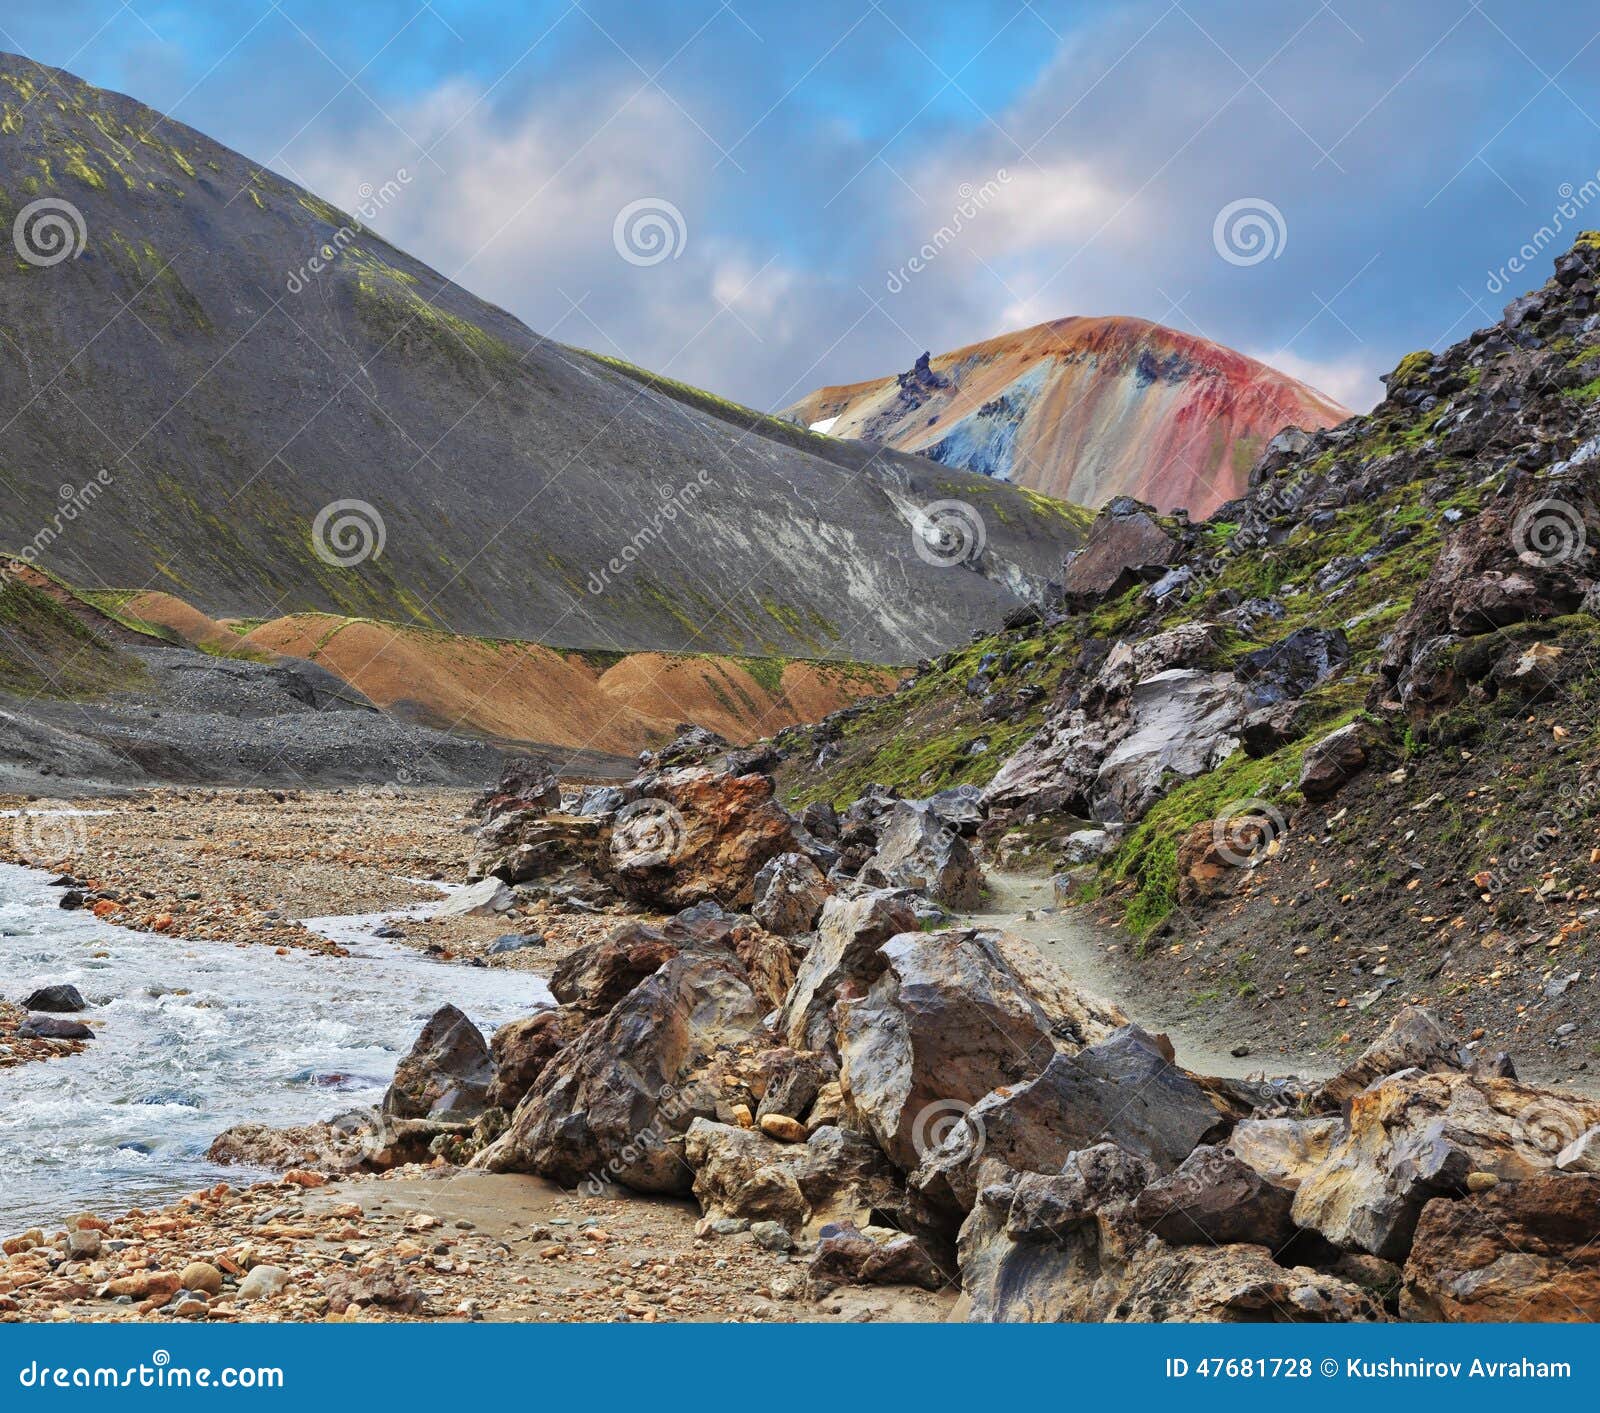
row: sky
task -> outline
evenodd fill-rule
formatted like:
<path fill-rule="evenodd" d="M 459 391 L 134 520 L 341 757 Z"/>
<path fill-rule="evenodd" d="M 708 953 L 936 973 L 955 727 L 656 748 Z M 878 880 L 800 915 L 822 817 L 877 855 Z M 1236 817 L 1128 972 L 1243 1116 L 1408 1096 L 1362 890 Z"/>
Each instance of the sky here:
<path fill-rule="evenodd" d="M 349 210 L 380 189 L 394 194 L 370 223 L 387 238 L 547 335 L 624 358 L 761 408 L 782 408 L 816 386 L 882 376 L 938 352 L 1067 314 L 1142 316 L 1241 349 L 1364 411 L 1382 394 L 1378 377 L 1412 349 L 1443 346 L 1494 320 L 1511 297 L 1541 282 L 1577 230 L 1600 226 L 1600 8 L 1564 0 L 1378 0 L 1098 3 L 1057 0 L 835 0 L 519 3 L 485 0 L 5 0 L 0 45 L 139 98 Z"/>

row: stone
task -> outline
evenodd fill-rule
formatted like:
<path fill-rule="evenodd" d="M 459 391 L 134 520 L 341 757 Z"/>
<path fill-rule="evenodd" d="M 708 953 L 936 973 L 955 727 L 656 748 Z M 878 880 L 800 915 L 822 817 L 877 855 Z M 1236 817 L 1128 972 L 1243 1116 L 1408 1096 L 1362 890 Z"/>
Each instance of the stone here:
<path fill-rule="evenodd" d="M 1245 685 L 1247 707 L 1251 712 L 1300 699 L 1342 670 L 1351 660 L 1348 642 L 1342 629 L 1311 626 L 1299 629 L 1274 643 L 1245 655 L 1235 664 L 1234 671 Z"/>
<path fill-rule="evenodd" d="M 364 1308 L 374 1306 L 404 1314 L 416 1313 L 424 1305 L 422 1294 L 408 1276 L 392 1263 L 384 1262 L 369 1271 L 328 1276 L 323 1282 L 330 1312 L 341 1316 L 354 1307 Z"/>
<path fill-rule="evenodd" d="M 768 860 L 796 849 L 796 822 L 775 802 L 773 780 L 763 774 L 730 775 L 701 766 L 666 770 L 635 782 L 639 797 L 619 811 L 613 822 L 608 855 L 611 880 L 624 896 L 638 903 L 675 910 L 709 899 L 730 907 L 747 907 L 752 900 L 756 875 Z"/>
<path fill-rule="evenodd" d="M 494 1072 L 484 1099 L 487 1105 L 512 1112 L 533 1086 L 545 1068 L 582 1026 L 580 1018 L 556 1009 L 546 1009 L 531 1016 L 508 1022 L 496 1029 L 489 1044 Z"/>
<path fill-rule="evenodd" d="M 983 876 L 974 854 L 959 833 L 942 823 L 931 809 L 918 803 L 903 801 L 895 803 L 879 835 L 877 849 L 862 867 L 859 879 L 870 887 L 903 888 L 923 892 L 934 901 L 957 912 L 974 912 L 982 900 Z"/>
<path fill-rule="evenodd" d="M 805 1125 L 792 1117 L 781 1113 L 769 1113 L 759 1118 L 757 1125 L 762 1133 L 769 1137 L 783 1142 L 792 1143 L 805 1142 L 808 1136 Z"/>
<path fill-rule="evenodd" d="M 607 1014 L 590 1022 L 543 1071 L 513 1117 L 508 1132 L 471 1160 L 471 1166 L 494 1171 L 532 1172 L 569 1186 L 600 1190 L 613 1181 L 639 1191 L 684 1195 L 693 1187 L 693 1171 L 683 1160 L 684 1135 L 695 1118 L 716 1118 L 727 1093 L 712 1059 L 722 1046 L 765 1047 L 762 1006 L 733 956 L 684 954 L 669 960 L 637 986 Z"/>
<path fill-rule="evenodd" d="M 900 1211 L 906 1199 L 888 1162 L 869 1137 L 834 1126 L 821 1126 L 802 1144 L 780 1143 L 754 1130 L 697 1118 L 689 1127 L 684 1144 L 685 1160 L 694 1173 L 693 1191 L 708 1219 L 775 1220 L 791 1233 L 814 1236 L 825 1224 L 844 1221 L 868 1224 L 874 1211 Z"/>
<path fill-rule="evenodd" d="M 756 1244 L 766 1250 L 776 1252 L 787 1252 L 794 1249 L 795 1243 L 788 1230 L 779 1222 L 767 1220 L 751 1222 L 750 1233 Z"/>
<path fill-rule="evenodd" d="M 852 897 L 836 895 L 826 900 L 819 918 L 817 937 L 799 967 L 796 980 L 784 1002 L 778 1022 L 779 1033 L 794 1049 L 816 1051 L 834 1048 L 833 1007 L 842 986 L 853 985 L 863 990 L 882 973 L 886 964 L 879 949 L 891 936 L 916 930 L 917 917 L 906 895 L 894 890 L 876 890 Z"/>
<path fill-rule="evenodd" d="M 909 1181 L 940 1209 L 966 1212 L 976 1200 L 984 1162 L 998 1161 L 1015 1170 L 1056 1173 L 1071 1154 L 1109 1142 L 1158 1173 L 1172 1172 L 1203 1142 L 1220 1136 L 1227 1128 L 1226 1118 L 1192 1077 L 1176 1067 L 1151 1037 L 1131 1025 L 1075 1054 L 1055 1054 L 1038 1077 L 988 1093 L 947 1130 L 941 1143 L 927 1152 Z"/>
<path fill-rule="evenodd" d="M 1297 786 L 1309 801 L 1319 802 L 1329 799 L 1374 759 L 1377 747 L 1374 729 L 1359 720 L 1336 730 L 1306 749 Z"/>
<path fill-rule="evenodd" d="M 77 988 L 69 984 L 58 984 L 37 989 L 22 1002 L 23 1007 L 30 1011 L 61 1014 L 81 1012 L 87 1009 L 87 1004 Z"/>
<path fill-rule="evenodd" d="M 1557 1156 L 1556 1165 L 1559 1171 L 1581 1173 L 1600 1173 L 1600 1126 L 1587 1130 L 1572 1141 Z"/>
<path fill-rule="evenodd" d="M 1377 1080 L 1407 1069 L 1459 1072 L 1467 1068 L 1457 1042 L 1428 1009 L 1408 1005 L 1397 1012 L 1382 1032 L 1353 1063 L 1321 1085 L 1313 1102 L 1320 1109 L 1339 1109 Z"/>
<path fill-rule="evenodd" d="M 1403 1318 L 1424 1321 L 1534 1323 L 1593 1322 L 1600 1314 L 1600 1176 L 1589 1174 L 1542 1174 L 1461 1199 L 1436 1198 L 1424 1206 L 1405 1267 L 1400 1302 Z"/>
<path fill-rule="evenodd" d="M 1345 1132 L 1331 1147 L 1326 1159 L 1302 1179 L 1292 1212 L 1297 1225 L 1316 1229 L 1336 1245 L 1365 1251 L 1389 1260 L 1403 1261 L 1423 1206 L 1432 1198 L 1462 1194 L 1469 1173 L 1491 1173 L 1503 1182 L 1524 1180 L 1554 1170 L 1557 1155 L 1577 1136 L 1600 1122 L 1600 1101 L 1534 1088 L 1497 1077 L 1406 1070 L 1379 1081 L 1351 1099 Z"/>
<path fill-rule="evenodd" d="M 1126 498 L 1127 503 L 1118 506 L 1119 513 L 1112 514 L 1112 502 L 1096 516 L 1084 545 L 1067 557 L 1062 574 L 1062 588 L 1070 605 L 1086 605 L 1114 596 L 1141 581 L 1154 579 L 1181 554 L 1179 541 L 1159 520 L 1154 507 Z"/>
<path fill-rule="evenodd" d="M 1343 1122 L 1335 1117 L 1302 1119 L 1279 1117 L 1243 1120 L 1234 1126 L 1226 1141 L 1228 1149 L 1270 1184 L 1291 1191 L 1296 1190 L 1307 1176 L 1325 1161 L 1333 1145 L 1343 1134 Z"/>
<path fill-rule="evenodd" d="M 103 1234 L 95 1229 L 72 1229 L 67 1232 L 67 1252 L 69 1257 L 76 1260 L 93 1260 L 100 1256 L 104 1240 Z"/>
<path fill-rule="evenodd" d="M 759 1061 L 765 1084 L 755 1116 L 788 1115 L 801 1119 L 809 1114 L 822 1089 L 837 1073 L 836 1067 L 821 1054 L 780 1047 L 764 1053 Z"/>
<path fill-rule="evenodd" d="M 1067 836 L 1063 849 L 1063 858 L 1067 864 L 1082 864 L 1095 861 L 1114 851 L 1117 846 L 1117 837 L 1105 829 L 1091 828 L 1074 831 Z"/>
<path fill-rule="evenodd" d="M 223 1278 L 221 1272 L 211 1265 L 203 1262 L 194 1262 L 184 1267 L 179 1277 L 181 1289 L 215 1296 L 221 1292 L 223 1285 Z"/>
<path fill-rule="evenodd" d="M 907 1233 L 885 1233 L 880 1237 L 866 1233 L 851 1224 L 840 1224 L 820 1237 L 811 1258 L 807 1276 L 807 1292 L 815 1300 L 842 1286 L 907 1285 L 938 1291 L 949 1282 L 928 1244 Z"/>
<path fill-rule="evenodd" d="M 290 1279 L 288 1271 L 280 1267 L 263 1263 L 252 1268 L 239 1284 L 235 1297 L 241 1301 L 254 1301 L 273 1298 L 287 1288 Z"/>
<path fill-rule="evenodd" d="M 850 1102 L 887 1155 L 903 1171 L 912 1171 L 942 1135 L 951 1119 L 1000 1086 L 1025 1080 L 1043 1069 L 1055 1053 L 1050 1019 L 1003 960 L 993 934 L 970 929 L 897 935 L 880 947 L 886 968 L 864 996 L 842 998 L 836 1008 L 842 1086 Z"/>
<path fill-rule="evenodd" d="M 383 1113 L 401 1119 L 430 1119 L 446 1122 L 470 1122 L 485 1110 L 493 1069 L 490 1048 L 479 1028 L 457 1007 L 446 1004 L 429 1019 L 408 1055 L 401 1060 L 383 1103 Z"/>
<path fill-rule="evenodd" d="M 509 911 L 514 902 L 514 895 L 510 887 L 497 877 L 487 877 L 478 882 L 467 885 L 455 891 L 432 913 L 435 919 L 462 917 L 494 916 Z"/>
<path fill-rule="evenodd" d="M 559 809 L 561 802 L 559 778 L 551 761 L 541 756 L 522 756 L 506 760 L 498 785 L 474 802 L 470 812 L 492 818 L 512 811 L 533 809 L 538 810 Z"/>
<path fill-rule="evenodd" d="M 1290 1217 L 1294 1191 L 1274 1185 L 1227 1148 L 1201 1144 L 1173 1171 L 1145 1188 L 1134 1205 L 1140 1223 L 1172 1245 L 1253 1243 L 1263 1245 L 1276 1252 L 1289 1242 L 1297 1230 Z"/>
<path fill-rule="evenodd" d="M 487 954 L 493 956 L 506 955 L 542 946 L 545 940 L 543 936 L 538 934 L 506 934 L 495 939 L 487 949 Z"/>
<path fill-rule="evenodd" d="M 1244 713 L 1244 698 L 1237 680 L 1232 674 L 1174 667 L 1140 679 L 1131 690 L 1129 729 L 1106 755 L 1095 776 L 1091 794 L 1097 818 L 1122 823 L 1135 821 L 1178 780 L 1194 778 L 1215 768 L 1237 748 L 1239 727 Z"/>
<path fill-rule="evenodd" d="M 785 936 L 790 936 L 811 931 L 832 889 L 822 872 L 810 858 L 801 853 L 784 853 L 770 860 L 758 872 L 753 886 L 754 902 L 751 911 L 756 920 L 769 932 Z"/>
<path fill-rule="evenodd" d="M 34 1038 L 73 1041 L 94 1040 L 95 1031 L 83 1022 L 61 1019 L 51 1015 L 30 1014 L 17 1033 L 20 1038 Z"/>
<path fill-rule="evenodd" d="M 557 1000 L 588 1018 L 603 1016 L 645 979 L 678 954 L 690 939 L 681 932 L 671 936 L 659 929 L 640 923 L 629 923 L 601 941 L 576 948 L 559 962 L 550 976 L 550 990 Z"/>

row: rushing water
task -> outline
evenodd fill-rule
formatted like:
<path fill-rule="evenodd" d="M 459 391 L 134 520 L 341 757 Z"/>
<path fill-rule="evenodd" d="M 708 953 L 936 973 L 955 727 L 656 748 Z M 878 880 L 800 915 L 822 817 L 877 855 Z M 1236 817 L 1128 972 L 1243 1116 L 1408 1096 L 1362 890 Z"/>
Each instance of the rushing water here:
<path fill-rule="evenodd" d="M 451 1001 L 487 1030 L 552 1001 L 543 980 L 529 973 L 443 964 L 371 935 L 387 915 L 311 920 L 308 925 L 351 948 L 354 956 L 334 958 L 209 942 L 184 943 L 110 926 L 85 911 L 63 911 L 44 874 L 0 864 L 0 993 L 19 1000 L 40 984 L 68 981 L 79 988 L 91 1008 L 83 1018 L 103 1022 L 83 1055 L 0 1070 L 0 1235 L 59 1221 L 77 1210 L 111 1212 L 153 1203 L 239 1173 L 210 1165 L 203 1155 L 218 1132 L 238 1122 L 294 1125 L 377 1103 L 428 1015 Z"/>

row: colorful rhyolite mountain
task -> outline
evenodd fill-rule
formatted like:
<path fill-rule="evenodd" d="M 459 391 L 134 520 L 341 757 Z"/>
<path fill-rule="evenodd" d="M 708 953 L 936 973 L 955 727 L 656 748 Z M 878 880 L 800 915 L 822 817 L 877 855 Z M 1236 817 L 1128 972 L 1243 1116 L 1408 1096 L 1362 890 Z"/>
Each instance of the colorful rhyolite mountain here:
<path fill-rule="evenodd" d="M 1242 493 L 1249 468 L 1267 441 L 1287 425 L 1312 430 L 1342 422 L 1350 412 L 1311 387 L 1231 349 L 1139 318 L 1074 316 L 974 344 L 918 364 L 898 377 L 816 390 L 786 414 L 827 435 L 879 442 L 1088 506 L 1098 506 L 1117 495 L 1132 495 L 1165 511 L 1183 508 L 1200 517 Z"/>

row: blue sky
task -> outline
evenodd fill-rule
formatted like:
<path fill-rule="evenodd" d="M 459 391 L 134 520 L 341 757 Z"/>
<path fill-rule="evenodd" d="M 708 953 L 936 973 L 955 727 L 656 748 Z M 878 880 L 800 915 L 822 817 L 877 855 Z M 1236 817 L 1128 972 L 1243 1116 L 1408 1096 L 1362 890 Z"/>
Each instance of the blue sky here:
<path fill-rule="evenodd" d="M 681 3 L 236 0 L 9 0 L 0 16 L 0 44 L 133 95 L 349 207 L 405 169 L 410 180 L 373 224 L 392 240 L 556 338 L 623 356 L 761 406 L 783 406 L 814 386 L 908 368 L 915 357 L 1065 314 L 1135 314 L 1199 333 L 1283 366 L 1357 407 L 1379 394 L 1376 378 L 1408 350 L 1458 339 L 1548 273 L 1553 247 L 1516 272 L 1520 248 L 1600 223 L 1600 13 L 1592 4 L 1485 0 L 1066 3 L 1056 0 Z M 662 213 L 670 256 L 618 252 L 617 215 L 640 204 Z M 1227 207 L 1258 214 L 1266 248 L 1234 245 L 1216 218 Z"/>

